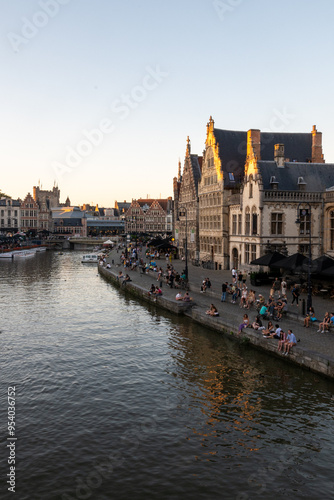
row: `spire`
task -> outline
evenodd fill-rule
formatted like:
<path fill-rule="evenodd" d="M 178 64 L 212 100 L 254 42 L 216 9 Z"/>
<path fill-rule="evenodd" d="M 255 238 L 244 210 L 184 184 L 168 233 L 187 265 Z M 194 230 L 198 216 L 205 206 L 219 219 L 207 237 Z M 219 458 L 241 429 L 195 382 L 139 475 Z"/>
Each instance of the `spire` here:
<path fill-rule="evenodd" d="M 186 152 L 186 156 L 190 156 L 191 148 L 191 146 L 189 136 L 187 136 L 187 143 Z"/>

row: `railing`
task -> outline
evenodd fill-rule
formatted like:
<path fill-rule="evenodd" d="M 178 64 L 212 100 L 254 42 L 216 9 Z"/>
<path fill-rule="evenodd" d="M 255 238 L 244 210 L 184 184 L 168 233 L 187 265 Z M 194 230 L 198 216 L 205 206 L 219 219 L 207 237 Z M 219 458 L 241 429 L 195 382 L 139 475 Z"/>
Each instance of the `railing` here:
<path fill-rule="evenodd" d="M 271 190 L 269 191 L 264 191 L 264 197 L 265 201 L 273 200 L 282 201 L 309 202 L 322 202 L 323 192 L 313 192 L 291 191 L 287 191 Z"/>
<path fill-rule="evenodd" d="M 329 191 L 325 193 L 325 202 L 334 202 L 334 191 Z"/>

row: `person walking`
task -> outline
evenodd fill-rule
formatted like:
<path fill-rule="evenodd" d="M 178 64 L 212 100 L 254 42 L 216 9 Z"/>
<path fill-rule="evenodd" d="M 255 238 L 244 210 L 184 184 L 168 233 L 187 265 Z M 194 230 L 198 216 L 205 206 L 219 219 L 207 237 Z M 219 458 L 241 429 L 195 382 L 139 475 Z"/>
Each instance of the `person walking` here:
<path fill-rule="evenodd" d="M 295 301 L 297 306 L 298 307 L 299 293 L 299 289 L 297 285 L 295 284 L 292 290 L 292 302 L 291 304 L 292 306 Z"/>

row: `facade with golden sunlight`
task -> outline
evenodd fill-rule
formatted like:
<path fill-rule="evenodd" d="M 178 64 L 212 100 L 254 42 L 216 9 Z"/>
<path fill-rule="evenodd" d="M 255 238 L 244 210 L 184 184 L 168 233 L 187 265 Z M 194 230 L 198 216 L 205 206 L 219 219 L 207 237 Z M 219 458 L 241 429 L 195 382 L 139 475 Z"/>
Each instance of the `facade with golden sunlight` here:
<path fill-rule="evenodd" d="M 200 260 L 207 263 L 214 269 L 228 269 L 230 264 L 229 243 L 229 206 L 235 199 L 239 200 L 239 194 L 245 160 L 246 132 L 224 130 L 215 128 L 213 120 L 211 116 L 207 128 L 207 133 L 202 168 L 202 175 L 198 187 L 199 209 L 199 224 Z"/>
<path fill-rule="evenodd" d="M 187 242 L 188 255 L 189 259 L 199 261 L 199 218 L 198 185 L 201 178 L 201 174 L 202 158 L 195 154 L 191 154 L 191 147 L 189 138 L 188 136 L 183 171 L 181 175 L 181 162 L 179 162 L 178 178 L 174 178 L 173 186 L 174 192 L 174 232 L 175 244 L 179 251 L 181 257 L 185 256 L 185 248 Z"/>
<path fill-rule="evenodd" d="M 322 137 L 314 125 L 312 133 L 262 133 L 258 130 L 249 130 L 247 134 L 247 154 L 244 179 L 242 184 L 240 203 L 232 204 L 229 213 L 230 233 L 229 250 L 232 258 L 231 265 L 247 270 L 251 261 L 263 255 L 269 250 L 291 255 L 297 252 L 308 255 L 310 242 L 313 259 L 325 253 L 334 255 L 334 198 L 331 191 L 325 191 L 334 185 L 334 164 L 326 164 L 322 152 Z M 301 223 L 296 224 L 297 217 Z"/>

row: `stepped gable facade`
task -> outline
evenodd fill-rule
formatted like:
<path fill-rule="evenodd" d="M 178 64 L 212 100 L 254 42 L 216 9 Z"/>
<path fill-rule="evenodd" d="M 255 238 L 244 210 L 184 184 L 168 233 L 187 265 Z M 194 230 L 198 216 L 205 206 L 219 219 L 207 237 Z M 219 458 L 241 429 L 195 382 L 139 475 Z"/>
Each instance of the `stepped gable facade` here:
<path fill-rule="evenodd" d="M 247 136 L 247 154 L 244 179 L 241 188 L 240 203 L 231 204 L 229 217 L 230 233 L 229 249 L 232 266 L 247 268 L 250 262 L 271 250 L 285 252 L 289 255 L 298 252 L 307 254 L 311 238 L 312 257 L 316 258 L 324 252 L 324 242 L 327 238 L 330 247 L 331 236 L 325 232 L 323 202 L 326 190 L 334 185 L 334 164 L 326 164 L 322 150 L 322 137 L 314 125 L 312 133 L 280 133 L 276 134 L 262 133 L 258 130 L 249 130 Z M 328 215 L 332 210 L 334 223 L 334 204 L 329 202 Z M 296 224 L 297 215 L 300 219 L 300 224 Z"/>
<path fill-rule="evenodd" d="M 188 257 L 193 260 L 199 260 L 199 218 L 198 185 L 201 178 L 202 157 L 195 154 L 191 154 L 191 146 L 189 137 L 188 136 L 183 171 L 181 176 L 181 161 L 179 165 L 178 179 L 174 178 L 174 231 L 175 245 L 178 247 L 180 256 L 185 256 L 186 240 L 187 242 Z"/>
<path fill-rule="evenodd" d="M 172 198 L 170 197 L 166 199 L 142 199 L 132 200 L 131 205 L 125 213 L 125 231 L 128 233 L 147 233 L 156 235 L 170 233 L 172 229 Z"/>

